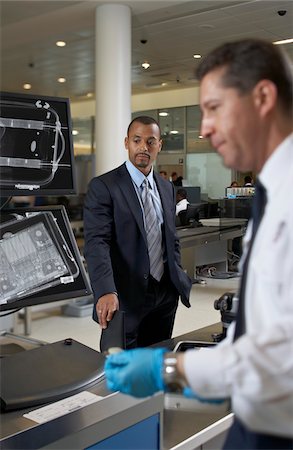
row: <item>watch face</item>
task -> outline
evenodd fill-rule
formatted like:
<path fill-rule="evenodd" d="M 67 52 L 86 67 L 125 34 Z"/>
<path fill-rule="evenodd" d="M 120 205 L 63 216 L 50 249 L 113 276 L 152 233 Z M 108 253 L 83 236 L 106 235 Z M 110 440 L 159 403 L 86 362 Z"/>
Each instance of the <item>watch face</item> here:
<path fill-rule="evenodd" d="M 183 389 L 186 385 L 184 378 L 179 373 L 177 369 L 177 356 L 173 353 L 166 353 L 164 357 L 163 376 L 164 382 L 167 387 L 167 391 L 172 392 L 181 393 Z"/>

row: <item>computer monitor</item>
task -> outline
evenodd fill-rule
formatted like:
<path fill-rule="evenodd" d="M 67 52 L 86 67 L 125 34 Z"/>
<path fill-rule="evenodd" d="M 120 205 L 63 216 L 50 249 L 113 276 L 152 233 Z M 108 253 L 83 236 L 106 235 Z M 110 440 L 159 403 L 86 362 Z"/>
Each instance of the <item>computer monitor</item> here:
<path fill-rule="evenodd" d="M 0 92 L 0 185 L 1 197 L 20 196 L 32 196 L 65 195 L 76 194 L 76 189 L 71 120 L 69 102 L 67 98 L 48 97 L 16 93 Z"/>
<path fill-rule="evenodd" d="M 187 194 L 187 198 L 190 203 L 196 204 L 201 202 L 201 188 L 198 186 L 183 186 L 185 187 L 179 186 L 175 186 L 175 190 L 177 193 L 178 189 L 183 189 L 185 190 Z"/>
<path fill-rule="evenodd" d="M 14 310 L 29 306 L 69 299 L 91 296 L 91 289 L 70 224 L 64 206 L 58 205 L 35 208 L 23 208 L 7 209 L 1 212 L 0 239 L 0 255 L 1 259 L 0 280 L 0 311 Z"/>

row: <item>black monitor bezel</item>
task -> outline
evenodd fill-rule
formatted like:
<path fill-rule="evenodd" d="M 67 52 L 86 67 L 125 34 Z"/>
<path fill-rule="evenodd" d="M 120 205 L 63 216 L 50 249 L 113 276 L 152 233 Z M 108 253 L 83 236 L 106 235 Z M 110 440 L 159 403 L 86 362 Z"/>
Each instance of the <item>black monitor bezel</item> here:
<path fill-rule="evenodd" d="M 71 298 L 90 297 L 92 292 L 88 276 L 87 276 L 73 232 L 64 205 L 50 205 L 48 206 L 25 208 L 8 208 L 2 211 L 2 214 L 20 214 L 24 215 L 27 212 L 51 212 L 57 220 L 57 222 L 65 239 L 79 267 L 80 271 L 76 281 L 72 284 L 54 286 L 37 294 L 18 299 L 14 302 L 0 305 L 0 312 L 17 310 L 24 307 L 66 300 Z M 73 288 L 78 279 L 78 283 L 83 283 L 84 287 L 79 289 Z M 64 224 L 60 227 L 60 217 Z M 64 227 L 65 227 L 67 235 L 64 236 Z M 59 217 L 59 224 L 58 221 L 58 215 Z"/>
<path fill-rule="evenodd" d="M 72 185 L 65 188 L 51 188 L 48 186 L 41 186 L 37 189 L 20 189 L 6 186 L 0 182 L 0 187 L 1 197 L 6 198 L 14 196 L 44 196 L 67 195 L 74 195 L 77 191 L 77 181 L 75 169 L 73 144 L 72 125 L 70 106 L 70 101 L 68 98 L 60 97 L 46 96 L 33 94 L 4 92 L 0 92 L 0 98 L 14 99 L 22 101 L 35 101 L 40 100 L 46 102 L 51 102 L 63 104 L 65 107 L 65 113 L 67 117 L 68 129 L 67 137 L 69 145 L 68 154 L 71 164 L 71 175 Z"/>

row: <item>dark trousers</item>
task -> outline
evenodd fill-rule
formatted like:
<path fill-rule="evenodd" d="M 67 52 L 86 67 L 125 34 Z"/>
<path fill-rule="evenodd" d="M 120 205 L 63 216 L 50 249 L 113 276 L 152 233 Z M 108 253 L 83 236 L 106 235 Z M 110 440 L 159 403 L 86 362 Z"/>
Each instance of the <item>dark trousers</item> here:
<path fill-rule="evenodd" d="M 126 340 L 126 347 L 131 348 L 148 346 L 166 339 L 171 338 L 174 324 L 175 316 L 178 305 L 178 292 L 171 281 L 167 270 L 166 269 L 159 283 L 150 276 L 145 301 L 140 310 L 135 313 L 127 313 L 125 318 Z"/>
<path fill-rule="evenodd" d="M 248 430 L 236 417 L 234 422 L 229 431 L 226 441 L 222 450 L 256 450 L 260 449 L 265 450 L 282 450 L 284 449 L 289 450 L 293 450 L 293 440 L 289 438 L 285 438 L 266 434 L 258 433 Z"/>

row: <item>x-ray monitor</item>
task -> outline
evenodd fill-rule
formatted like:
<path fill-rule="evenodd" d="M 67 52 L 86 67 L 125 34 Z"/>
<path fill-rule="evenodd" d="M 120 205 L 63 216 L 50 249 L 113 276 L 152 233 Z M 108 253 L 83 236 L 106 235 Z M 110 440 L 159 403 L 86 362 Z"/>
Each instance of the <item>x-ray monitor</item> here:
<path fill-rule="evenodd" d="M 69 221 L 64 206 L 47 206 L 49 207 L 7 209 L 1 213 L 0 240 L 0 257 L 1 261 L 0 278 L 0 311 L 6 311 L 39 304 L 74 298 L 87 297 L 91 295 L 91 289 Z"/>
<path fill-rule="evenodd" d="M 0 92 L 0 183 L 1 197 L 32 195 L 36 196 L 57 195 L 68 195 L 76 193 L 76 188 L 71 119 L 69 101 L 65 98 L 51 97 L 14 93 Z"/>

